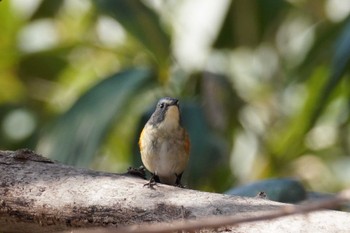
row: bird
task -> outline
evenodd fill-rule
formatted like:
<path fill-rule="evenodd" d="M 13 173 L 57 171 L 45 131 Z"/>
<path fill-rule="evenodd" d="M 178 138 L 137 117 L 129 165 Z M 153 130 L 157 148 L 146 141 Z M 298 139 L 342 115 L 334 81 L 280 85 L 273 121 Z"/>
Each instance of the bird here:
<path fill-rule="evenodd" d="M 181 183 L 182 174 L 187 166 L 189 160 L 190 148 L 190 141 L 188 133 L 181 123 L 181 114 L 178 99 L 170 97 L 164 97 L 159 100 L 154 111 L 141 132 L 139 140 L 139 145 L 142 163 L 152 176 L 147 184 L 150 188 L 157 183 L 161 183 L 181 187 L 183 187 Z"/>

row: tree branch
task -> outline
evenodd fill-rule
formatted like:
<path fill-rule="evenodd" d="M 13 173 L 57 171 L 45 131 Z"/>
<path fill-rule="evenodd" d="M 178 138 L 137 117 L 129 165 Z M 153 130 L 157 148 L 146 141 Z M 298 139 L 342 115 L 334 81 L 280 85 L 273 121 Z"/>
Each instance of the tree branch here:
<path fill-rule="evenodd" d="M 270 215 L 274 216 L 282 213 L 292 214 L 294 210 L 300 211 L 303 207 L 284 204 L 256 198 L 245 198 L 178 188 L 161 184 L 156 186 L 154 190 L 143 187 L 145 180 L 125 174 L 106 173 L 84 169 L 76 168 L 51 161 L 28 150 L 18 151 L 0 151 L 0 220 L 1 232 L 52 232 L 59 231 L 80 232 L 77 228 L 96 227 L 112 227 L 103 229 L 93 230 L 99 232 L 119 229 L 121 232 L 138 230 L 142 232 L 167 232 L 182 229 L 191 230 L 205 228 L 213 228 L 240 223 L 239 221 L 256 221 Z M 296 216 L 274 220 L 268 224 L 258 223 L 243 224 L 229 229 L 233 231 L 238 229 L 245 232 L 254 232 L 265 227 L 272 227 L 285 232 L 286 225 L 298 226 L 302 229 L 311 229 L 319 232 L 323 229 L 350 229 L 349 214 L 335 211 L 324 211 L 309 214 L 306 223 L 304 218 Z M 140 224 L 161 222 L 161 225 L 145 226 Z M 207 218 L 210 216 L 222 216 L 218 218 Z M 139 225 L 143 228 L 134 228 Z M 221 231 L 227 231 L 224 227 Z"/>
<path fill-rule="evenodd" d="M 209 217 L 196 220 L 188 221 L 174 221 L 170 223 L 157 223 L 149 225 L 144 224 L 136 226 L 125 227 L 117 231 L 114 230 L 115 233 L 126 233 L 130 232 L 137 233 L 166 233 L 178 231 L 197 231 L 205 228 L 208 229 L 216 229 L 221 227 L 238 225 L 238 224 L 261 221 L 265 221 L 279 218 L 291 215 L 302 214 L 306 214 L 314 211 L 318 211 L 327 208 L 336 208 L 345 203 L 350 201 L 350 190 L 345 190 L 335 197 L 327 199 L 304 205 L 291 205 L 283 206 L 276 210 L 273 210 L 263 214 L 256 216 L 229 216 Z M 79 231 L 74 233 L 81 232 Z"/>

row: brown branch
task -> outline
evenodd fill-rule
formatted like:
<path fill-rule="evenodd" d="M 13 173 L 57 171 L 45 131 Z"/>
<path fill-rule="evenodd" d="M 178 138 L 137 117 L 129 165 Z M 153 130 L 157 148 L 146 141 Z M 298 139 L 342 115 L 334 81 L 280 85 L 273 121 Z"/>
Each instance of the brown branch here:
<path fill-rule="evenodd" d="M 85 229 L 74 231 L 74 233 L 112 233 L 110 232 L 119 233 L 167 233 L 181 231 L 188 231 L 192 232 L 204 229 L 214 229 L 246 223 L 270 220 L 288 216 L 290 215 L 305 214 L 315 211 L 323 210 L 326 208 L 336 208 L 345 203 L 350 201 L 350 189 L 343 191 L 333 198 L 330 198 L 326 200 L 315 201 L 315 202 L 303 205 L 289 205 L 281 207 L 279 209 L 270 211 L 266 213 L 256 216 L 215 216 L 193 220 L 186 220 L 174 221 L 170 223 L 162 223 L 144 224 L 120 228 L 119 230 L 113 229 L 100 228 L 96 229 Z"/>
<path fill-rule="evenodd" d="M 106 173 L 76 168 L 51 161 L 27 150 L 19 151 L 0 151 L 0 228 L 1 233 L 14 232 L 55 232 L 59 231 L 78 232 L 80 227 L 84 233 L 89 231 L 85 228 L 100 227 L 109 227 L 101 229 L 94 229 L 93 232 L 137 231 L 142 232 L 167 232 L 181 229 L 192 230 L 190 229 L 212 228 L 235 224 L 263 219 L 265 214 L 270 215 L 280 212 L 290 214 L 294 212 L 307 211 L 300 207 L 296 207 L 259 198 L 248 198 L 211 193 L 179 188 L 160 184 L 153 189 L 144 188 L 145 180 L 124 174 Z M 285 226 L 295 224 L 314 232 L 318 232 L 322 229 L 335 230 L 350 229 L 350 214 L 328 210 L 321 213 L 312 213 L 308 215 L 308 224 L 292 217 L 285 218 L 287 222 L 282 219 L 273 221 L 268 224 L 256 226 L 252 224 L 240 224 L 231 229 L 238 229 L 242 232 L 255 232 L 265 227 L 273 226 L 281 232 L 285 232 Z M 158 225 L 144 225 L 144 223 L 154 223 L 163 222 Z M 334 220 L 343 221 L 337 225 Z M 219 218 L 208 218 L 215 215 Z M 337 198 L 349 197 L 341 195 Z M 240 229 L 247 226 L 250 228 Z"/>

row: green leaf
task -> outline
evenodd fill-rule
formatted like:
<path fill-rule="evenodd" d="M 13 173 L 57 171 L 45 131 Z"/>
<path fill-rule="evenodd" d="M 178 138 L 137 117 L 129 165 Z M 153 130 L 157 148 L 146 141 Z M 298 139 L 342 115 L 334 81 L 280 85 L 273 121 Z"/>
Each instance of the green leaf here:
<path fill-rule="evenodd" d="M 213 47 L 220 49 L 232 49 L 240 45 L 255 46 L 264 39 L 265 33 L 271 34 L 272 31 L 276 31 L 278 25 L 283 21 L 279 19 L 283 14 L 291 5 L 287 1 L 265 0 L 235 0 L 237 1 L 232 1 L 227 13 L 224 21 Z"/>
<path fill-rule="evenodd" d="M 2 73 L 8 69 L 17 62 L 18 54 L 18 44 L 17 46 L 18 38 L 18 33 L 23 25 L 23 20 L 15 14 L 11 6 L 11 2 L 7 1 L 2 1 L 0 4 L 0 27 L 1 31 L 0 42 L 0 72 L 2 77 L 4 77 Z"/>
<path fill-rule="evenodd" d="M 111 16 L 112 17 L 122 24 L 124 28 L 138 40 L 150 52 L 154 55 L 154 57 L 159 64 L 167 64 L 169 58 L 170 50 L 170 40 L 169 35 L 165 33 L 160 23 L 159 18 L 156 13 L 147 7 L 140 1 L 109 0 L 99 0 L 95 2 L 97 7 L 101 12 Z"/>
<path fill-rule="evenodd" d="M 277 26 L 283 22 L 279 19 L 282 17 L 280 16 L 285 17 L 286 13 L 292 6 L 288 1 L 282 0 L 278 1 L 274 0 L 254 0 L 256 1 L 258 18 L 259 32 L 259 40 L 262 40 L 264 35 L 266 32 L 271 33 L 271 28 L 273 28 L 275 33 L 278 28 Z"/>
<path fill-rule="evenodd" d="M 47 18 L 55 16 L 60 9 L 62 5 L 64 2 L 63 0 L 59 0 L 51 1 L 43 0 L 31 18 L 31 20 L 39 19 L 43 18 Z"/>
<path fill-rule="evenodd" d="M 85 94 L 64 114 L 60 117 L 46 133 L 42 136 L 38 146 L 39 151 L 50 156 L 52 158 L 71 164 L 82 166 L 88 165 L 99 148 L 106 135 L 112 127 L 111 125 L 126 114 L 125 108 L 136 99 L 143 90 L 153 84 L 154 75 L 149 69 L 130 69 L 111 76 L 105 79 L 91 89 Z"/>
<path fill-rule="evenodd" d="M 310 120 L 310 129 L 314 124 L 318 117 L 322 112 L 325 107 L 326 106 L 330 96 L 338 85 L 344 76 L 345 72 L 349 69 L 350 61 L 350 19 L 348 22 L 338 40 L 336 44 L 334 57 L 333 57 L 330 69 L 330 73 L 329 78 L 327 82 L 323 88 L 322 92 L 321 92 L 317 102 L 315 103 L 313 113 Z"/>
<path fill-rule="evenodd" d="M 314 114 L 314 108 L 318 101 L 322 90 L 327 82 L 327 71 L 324 69 L 316 69 L 313 74 L 307 81 L 306 86 L 309 93 L 305 101 L 303 106 L 298 113 L 294 114 L 296 115 L 290 119 L 285 123 L 283 128 L 278 128 L 271 131 L 273 137 L 268 137 L 266 138 L 271 139 L 268 143 L 268 147 L 271 164 L 276 170 L 283 169 L 279 164 L 288 164 L 287 160 L 288 161 L 296 157 L 305 151 L 304 141 L 304 137 L 307 132 L 312 128 L 311 120 Z"/>
<path fill-rule="evenodd" d="M 350 63 L 350 44 L 348 43 L 350 40 L 350 20 L 346 27 L 345 27 L 336 44 L 334 56 L 331 63 L 330 72 L 327 78 L 323 78 L 325 75 L 323 70 L 316 71 L 314 76 L 309 81 L 309 87 L 308 89 L 310 94 L 305 102 L 304 106 L 300 112 L 294 119 L 292 119 L 288 127 L 275 135 L 277 135 L 276 141 L 272 142 L 271 159 L 280 158 L 275 163 L 276 167 L 281 159 L 289 159 L 294 158 L 302 153 L 304 149 L 303 142 L 305 134 L 313 127 L 329 103 L 332 95 L 334 93 L 348 68 Z"/>
<path fill-rule="evenodd" d="M 55 48 L 43 51 L 27 54 L 20 57 L 18 68 L 18 73 L 21 78 L 26 79 L 34 77 L 51 80 L 55 80 L 64 69 L 68 66 L 67 55 L 73 48 L 73 44 L 72 46 L 68 46 L 57 48 Z"/>
<path fill-rule="evenodd" d="M 329 57 L 331 57 L 334 50 L 330 49 L 339 35 L 346 26 L 346 21 L 342 21 L 341 23 L 335 24 L 328 22 L 324 22 L 319 24 L 316 28 L 317 35 L 313 44 L 302 63 L 298 66 L 296 71 L 299 75 L 293 75 L 293 79 L 289 79 L 292 81 L 296 81 L 294 76 L 299 76 L 299 79 L 304 79 L 308 78 L 310 74 L 314 71 L 315 66 L 323 61 L 329 61 Z"/>

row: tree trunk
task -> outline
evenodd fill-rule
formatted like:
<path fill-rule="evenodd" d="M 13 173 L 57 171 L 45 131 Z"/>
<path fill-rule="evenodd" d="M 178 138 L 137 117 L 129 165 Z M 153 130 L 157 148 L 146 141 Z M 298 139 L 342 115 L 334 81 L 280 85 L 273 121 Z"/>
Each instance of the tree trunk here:
<path fill-rule="evenodd" d="M 216 215 L 238 215 L 255 216 L 287 205 L 257 198 L 246 198 L 198 191 L 159 184 L 152 189 L 142 186 L 148 181 L 126 174 L 117 174 L 101 172 L 77 168 L 51 161 L 28 150 L 19 150 L 17 151 L 0 151 L 0 232 L 52 232 L 66 230 L 72 230 L 82 227 L 90 227 L 105 226 L 116 227 L 125 226 L 148 222 L 168 222 L 178 219 L 196 219 Z M 302 216 L 291 216 L 262 223 L 249 223 L 230 228 L 232 232 L 238 231 L 251 232 L 259 232 L 263 229 L 280 232 L 290 231 L 290 228 L 326 232 L 346 229 L 350 230 L 350 214 L 331 210 L 308 214 L 306 218 Z"/>

